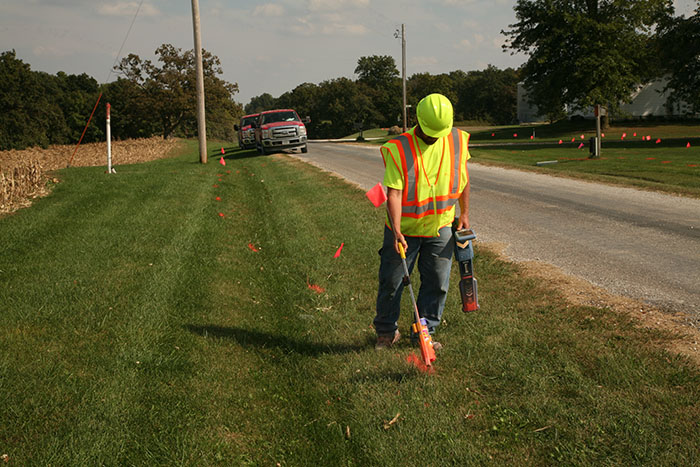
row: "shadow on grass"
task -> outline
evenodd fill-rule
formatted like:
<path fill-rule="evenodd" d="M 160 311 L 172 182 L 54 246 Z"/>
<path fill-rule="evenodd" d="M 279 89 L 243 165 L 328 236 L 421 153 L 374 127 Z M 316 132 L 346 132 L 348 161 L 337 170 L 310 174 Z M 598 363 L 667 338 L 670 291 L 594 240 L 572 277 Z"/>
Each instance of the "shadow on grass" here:
<path fill-rule="evenodd" d="M 219 159 L 222 155 L 225 161 L 250 158 L 257 157 L 261 157 L 255 149 L 242 149 L 237 146 L 232 146 L 230 147 L 223 147 L 225 154 L 221 154 L 220 150 L 212 152 L 210 157 Z"/>
<path fill-rule="evenodd" d="M 325 354 L 338 354 L 362 351 L 370 348 L 372 344 L 369 340 L 354 345 L 340 344 L 331 342 L 325 343 L 302 341 L 282 335 L 232 327 L 224 327 L 212 325 L 185 325 L 185 329 L 195 334 L 206 337 L 210 336 L 233 340 L 243 347 L 265 349 L 277 349 L 287 353 L 291 352 L 306 356 L 317 356 Z"/>

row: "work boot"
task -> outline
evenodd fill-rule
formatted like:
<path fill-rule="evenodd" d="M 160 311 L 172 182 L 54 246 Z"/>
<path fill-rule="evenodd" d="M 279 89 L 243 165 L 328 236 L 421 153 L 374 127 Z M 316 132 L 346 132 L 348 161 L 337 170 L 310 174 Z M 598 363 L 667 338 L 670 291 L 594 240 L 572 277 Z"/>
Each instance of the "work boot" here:
<path fill-rule="evenodd" d="M 375 349 L 378 350 L 389 348 L 395 344 L 401 337 L 400 333 L 397 329 L 392 336 L 392 334 L 386 335 L 378 335 L 377 340 L 375 345 Z"/>

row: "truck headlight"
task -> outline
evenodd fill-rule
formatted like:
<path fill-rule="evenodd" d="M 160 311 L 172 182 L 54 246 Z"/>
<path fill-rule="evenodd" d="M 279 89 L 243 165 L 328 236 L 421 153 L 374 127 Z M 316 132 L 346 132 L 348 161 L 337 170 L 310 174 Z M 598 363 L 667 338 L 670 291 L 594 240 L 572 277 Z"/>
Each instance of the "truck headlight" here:
<path fill-rule="evenodd" d="M 298 129 L 298 134 L 301 136 L 303 136 L 307 134 L 306 128 L 303 126 L 299 126 Z"/>
<path fill-rule="evenodd" d="M 270 137 L 271 130 L 267 129 L 263 129 L 261 134 L 263 139 L 269 139 Z"/>

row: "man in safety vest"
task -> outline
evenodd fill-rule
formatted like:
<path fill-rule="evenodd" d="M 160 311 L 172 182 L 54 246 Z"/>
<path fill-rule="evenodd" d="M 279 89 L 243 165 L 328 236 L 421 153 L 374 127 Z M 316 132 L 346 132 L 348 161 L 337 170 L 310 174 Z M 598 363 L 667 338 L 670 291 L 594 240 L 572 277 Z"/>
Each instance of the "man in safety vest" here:
<path fill-rule="evenodd" d="M 449 100 L 441 94 L 430 94 L 420 101 L 416 109 L 418 125 L 382 146 L 381 151 L 385 167 L 384 184 L 388 189 L 388 209 L 397 232 L 390 231 L 389 222 L 385 224 L 383 246 L 380 252 L 381 259 L 378 293 L 374 324 L 377 335 L 376 349 L 389 347 L 399 340 L 398 322 L 404 275 L 397 242 L 401 242 L 406 252 L 406 260 L 411 271 L 417 259 L 421 282 L 417 303 L 420 316 L 426 319 L 429 332 L 432 334 L 440 323 L 448 290 L 453 248 L 451 227 L 455 218 L 455 205 L 459 200 L 461 213 L 457 222 L 457 229 L 469 228 L 469 185 L 467 161 L 470 157 L 468 149 L 469 134 L 453 127 L 453 108 Z M 443 346 L 433 340 L 435 351 Z"/>

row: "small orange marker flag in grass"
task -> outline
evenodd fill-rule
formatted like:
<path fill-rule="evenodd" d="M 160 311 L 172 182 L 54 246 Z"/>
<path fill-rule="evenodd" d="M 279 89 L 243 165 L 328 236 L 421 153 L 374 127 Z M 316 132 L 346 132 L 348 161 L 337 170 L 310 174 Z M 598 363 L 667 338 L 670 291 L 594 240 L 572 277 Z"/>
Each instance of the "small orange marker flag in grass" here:
<path fill-rule="evenodd" d="M 225 160 L 224 160 L 223 156 L 222 156 L 219 161 L 221 165 L 225 166 L 226 164 Z M 223 147 L 222 150 L 223 152 Z"/>
<path fill-rule="evenodd" d="M 334 258 L 338 258 L 340 255 L 344 245 L 344 241 L 337 250 L 334 255 Z"/>
<path fill-rule="evenodd" d="M 217 201 L 221 201 L 221 198 L 220 197 L 216 197 L 215 200 Z"/>
<path fill-rule="evenodd" d="M 221 153 L 222 155 L 225 154 L 225 151 L 223 147 L 221 147 Z"/>
<path fill-rule="evenodd" d="M 584 144 L 585 143 L 580 143 L 579 147 L 578 145 L 578 149 L 579 149 L 583 148 Z"/>
<path fill-rule="evenodd" d="M 686 148 L 690 148 L 691 147 L 691 143 L 689 142 L 687 142 Z"/>
<path fill-rule="evenodd" d="M 255 247 L 253 243 L 249 243 L 248 246 L 249 249 L 254 252 L 259 252 L 259 249 Z"/>
<path fill-rule="evenodd" d="M 225 217 L 224 213 L 219 212 L 218 214 L 220 218 L 221 216 L 222 218 Z"/>
<path fill-rule="evenodd" d="M 661 138 L 657 139 L 655 143 L 658 144 L 662 143 L 661 142 L 661 139 L 659 139 Z"/>
<path fill-rule="evenodd" d="M 560 144 L 563 144 L 563 141 L 560 139 L 558 143 L 558 144 L 562 145 Z"/>
<path fill-rule="evenodd" d="M 518 136 L 517 132 L 516 134 L 515 132 L 513 135 L 514 138 L 517 138 Z"/>

